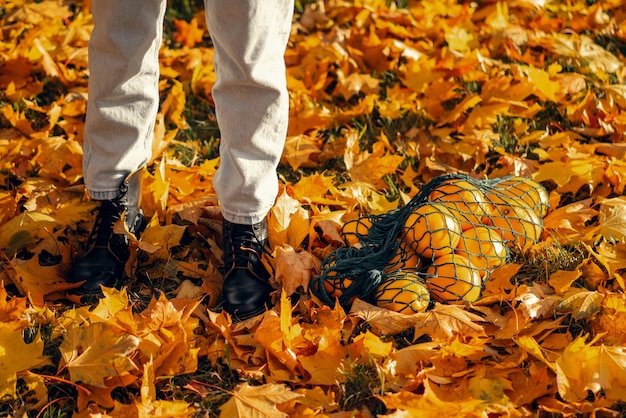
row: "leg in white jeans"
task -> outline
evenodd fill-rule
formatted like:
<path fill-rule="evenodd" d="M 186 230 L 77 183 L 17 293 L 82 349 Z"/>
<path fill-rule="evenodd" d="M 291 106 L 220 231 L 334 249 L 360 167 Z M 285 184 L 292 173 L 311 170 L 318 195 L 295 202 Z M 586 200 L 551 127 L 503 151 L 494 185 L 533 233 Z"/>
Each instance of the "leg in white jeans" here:
<path fill-rule="evenodd" d="M 226 220 L 240 224 L 252 224 L 262 221 L 274 203 L 278 188 L 276 169 L 283 149 L 287 129 L 289 104 L 285 75 L 284 53 L 289 36 L 293 11 L 293 0 L 205 0 L 207 23 L 215 48 L 217 79 L 213 92 L 218 122 L 221 132 L 220 155 L 220 166 L 213 180 L 213 184 L 220 200 L 221 211 Z"/>
<path fill-rule="evenodd" d="M 289 36 L 294 0 L 206 0 L 207 23 L 215 46 L 217 81 L 213 91 L 221 134 L 220 167 L 214 179 L 214 184 L 224 217 L 234 223 L 251 224 L 261 221 L 274 203 L 278 187 L 276 168 L 283 149 L 288 119 L 288 97 L 285 78 L 284 51 Z M 110 199 L 116 197 L 119 185 L 127 174 L 139 168 L 149 160 L 153 127 L 158 105 L 158 50 L 161 42 L 163 16 L 166 2 L 162 0 L 93 0 L 93 11 L 95 27 L 89 49 L 90 69 L 89 101 L 85 133 L 84 181 L 91 196 L 96 199 Z"/>
<path fill-rule="evenodd" d="M 162 36 L 162 26 L 166 0 L 94 0 L 92 6 L 94 28 L 89 45 L 89 67 L 90 73 L 87 114 L 85 129 L 83 172 L 85 184 L 91 197 L 97 200 L 107 200 L 117 197 L 119 186 L 127 175 L 144 165 L 150 158 L 153 130 L 159 103 L 159 67 L 158 54 Z"/>

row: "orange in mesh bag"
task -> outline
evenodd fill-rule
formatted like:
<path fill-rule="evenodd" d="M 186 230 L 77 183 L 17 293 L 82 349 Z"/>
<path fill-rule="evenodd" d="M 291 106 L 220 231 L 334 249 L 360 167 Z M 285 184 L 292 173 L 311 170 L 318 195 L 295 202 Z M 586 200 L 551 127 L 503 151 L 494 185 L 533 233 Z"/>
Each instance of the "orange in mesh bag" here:
<path fill-rule="evenodd" d="M 378 287 L 375 294 L 376 304 L 381 307 L 397 312 L 408 314 L 419 313 L 427 310 L 431 303 L 430 292 L 424 280 L 416 270 L 397 270 L 386 277 Z"/>
<path fill-rule="evenodd" d="M 457 254 L 449 254 L 437 258 L 426 268 L 426 282 L 427 286 L 430 290 L 432 298 L 440 302 L 475 302 L 480 296 L 482 289 L 483 282 L 478 270 L 470 261 L 467 257 Z"/>

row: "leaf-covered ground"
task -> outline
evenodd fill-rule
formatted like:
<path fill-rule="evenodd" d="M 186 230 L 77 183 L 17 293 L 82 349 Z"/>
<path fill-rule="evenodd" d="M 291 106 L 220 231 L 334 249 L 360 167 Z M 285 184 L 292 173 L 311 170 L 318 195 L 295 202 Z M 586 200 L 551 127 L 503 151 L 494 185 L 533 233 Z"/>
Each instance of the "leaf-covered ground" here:
<path fill-rule="evenodd" d="M 375 0 L 298 2 L 287 57 L 291 104 L 289 135 L 279 171 L 282 189 L 270 218 L 272 256 L 265 259 L 274 272 L 276 307 L 260 317 L 235 325 L 216 306 L 221 286 L 219 208 L 210 182 L 218 160 L 219 131 L 210 94 L 214 79 L 211 44 L 200 8 L 186 1 L 167 12 L 166 39 L 161 52 L 161 107 L 156 125 L 153 158 L 144 173 L 143 209 L 152 221 L 139 241 L 134 241 L 127 285 L 86 307 L 67 297 L 65 278 L 90 229 L 92 203 L 86 198 L 81 175 L 81 143 L 87 95 L 87 44 L 92 26 L 89 1 L 15 0 L 0 5 L 0 354 L 0 416 L 99 417 L 257 416 L 264 417 L 621 416 L 626 413 L 626 317 L 624 272 L 626 268 L 626 142 L 626 7 L 621 0 L 536 0 L 461 2 L 446 0 L 398 1 Z M 431 179 L 446 173 L 464 173 L 476 178 L 496 178 L 511 174 L 533 177 L 549 190 L 550 204 L 541 241 L 524 251 L 513 251 L 507 264 L 492 273 L 479 300 L 470 306 L 438 304 L 427 312 L 406 316 L 356 300 L 350 308 L 324 306 L 307 289 L 325 257 L 343 244 L 340 226 L 362 214 L 382 214 L 404 205 Z"/>

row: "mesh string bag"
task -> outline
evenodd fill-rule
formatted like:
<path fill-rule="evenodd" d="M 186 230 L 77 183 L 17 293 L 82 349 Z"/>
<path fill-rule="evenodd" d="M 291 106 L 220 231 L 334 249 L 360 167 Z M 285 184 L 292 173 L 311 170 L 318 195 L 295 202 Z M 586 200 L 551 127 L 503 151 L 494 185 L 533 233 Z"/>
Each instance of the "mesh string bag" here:
<path fill-rule="evenodd" d="M 347 246 L 338 248 L 322 261 L 321 274 L 311 281 L 310 290 L 321 302 L 333 306 L 336 301 L 348 308 L 357 297 L 370 303 L 383 303 L 392 299 L 389 293 L 378 291 L 384 282 L 389 290 L 399 287 L 388 283 L 391 277 L 398 279 L 408 275 L 424 284 L 430 291 L 430 300 L 445 303 L 471 303 L 478 299 L 483 286 L 492 270 L 506 262 L 510 247 L 524 248 L 538 241 L 543 230 L 543 220 L 548 208 L 548 194 L 541 185 L 528 178 L 518 176 L 481 180 L 458 174 L 449 174 L 433 178 L 403 207 L 378 215 L 369 215 L 346 223 L 341 231 Z"/>

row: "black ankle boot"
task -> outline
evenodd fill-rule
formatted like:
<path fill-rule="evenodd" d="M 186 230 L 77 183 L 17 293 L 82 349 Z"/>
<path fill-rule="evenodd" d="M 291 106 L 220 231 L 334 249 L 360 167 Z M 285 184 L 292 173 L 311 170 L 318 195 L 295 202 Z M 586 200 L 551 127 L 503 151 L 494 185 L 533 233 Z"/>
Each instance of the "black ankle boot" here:
<path fill-rule="evenodd" d="M 114 233 L 113 229 L 116 222 L 120 220 L 123 214 L 128 231 L 138 236 L 143 227 L 144 220 L 140 205 L 141 181 L 141 172 L 135 172 L 128 176 L 119 188 L 119 196 L 115 199 L 101 201 L 92 231 L 87 242 L 86 252 L 79 258 L 75 262 L 69 276 L 69 281 L 75 283 L 84 282 L 81 286 L 71 291 L 76 294 L 85 295 L 101 295 L 101 286 L 110 287 L 119 287 L 123 281 L 125 265 L 130 255 L 129 244 L 129 238 L 125 235 Z"/>
<path fill-rule="evenodd" d="M 252 225 L 235 224 L 224 220 L 223 224 L 224 246 L 224 280 L 222 294 L 222 308 L 227 312 L 237 321 L 248 319 L 261 313 L 271 306 L 271 300 L 270 293 L 274 290 L 269 283 L 270 276 L 261 260 L 264 248 L 267 243 L 267 225 L 265 221 Z"/>

